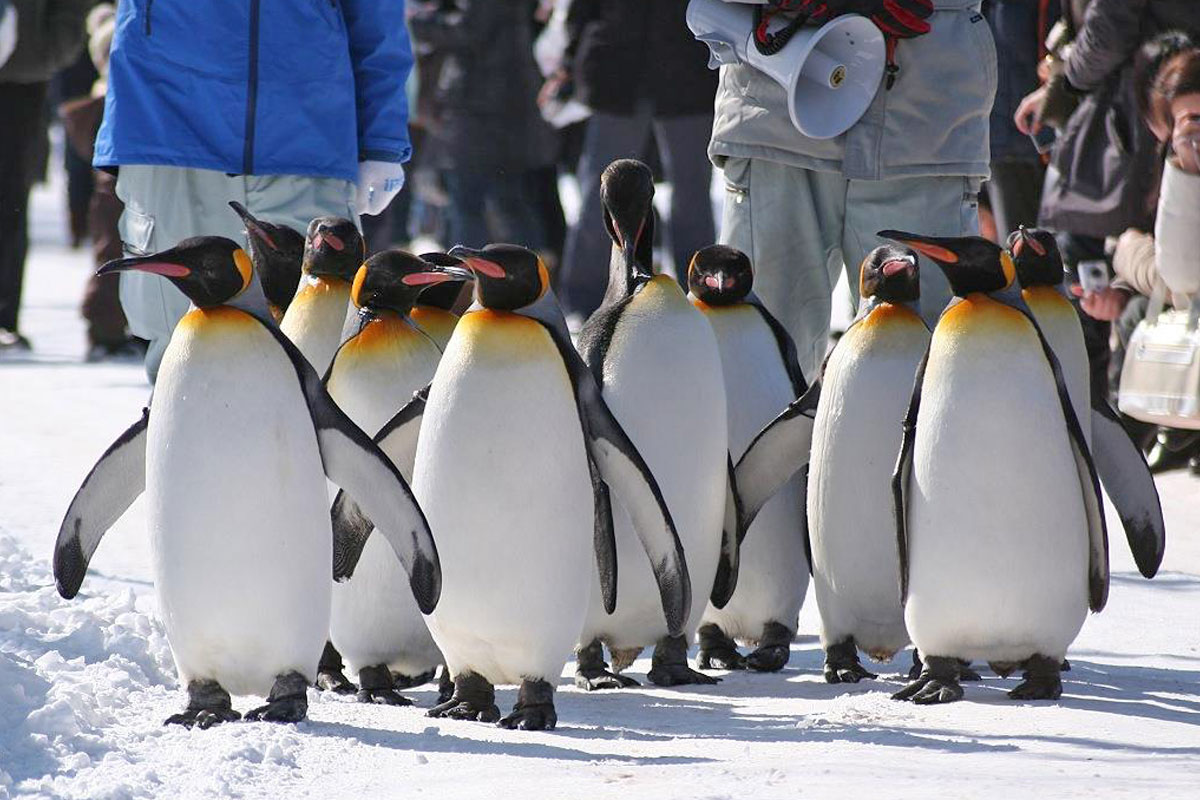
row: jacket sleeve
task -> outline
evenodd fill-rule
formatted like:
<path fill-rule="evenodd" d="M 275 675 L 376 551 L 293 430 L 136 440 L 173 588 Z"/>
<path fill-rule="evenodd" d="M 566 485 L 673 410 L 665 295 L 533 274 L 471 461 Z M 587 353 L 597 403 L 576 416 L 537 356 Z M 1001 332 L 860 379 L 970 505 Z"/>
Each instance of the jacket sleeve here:
<path fill-rule="evenodd" d="M 1156 281 L 1155 252 L 1155 237 L 1148 233 L 1141 232 L 1136 234 L 1123 234 L 1113 255 L 1113 268 L 1117 278 L 1114 282 L 1114 288 L 1128 289 L 1142 295 L 1150 296 Z"/>
<path fill-rule="evenodd" d="M 1176 166 L 1168 158 L 1164 171 L 1155 226 L 1157 246 L 1157 272 L 1173 293 L 1192 295 L 1200 293 L 1200 262 L 1196 255 L 1200 250 L 1200 176 L 1188 173 Z"/>
<path fill-rule="evenodd" d="M 1141 42 L 1143 17 L 1148 0 L 1093 0 L 1087 7 L 1083 22 L 1066 63 L 1066 76 L 1071 86 L 1080 91 L 1091 91 L 1102 85 L 1134 52 Z"/>
<path fill-rule="evenodd" d="M 564 52 L 563 63 L 569 70 L 573 65 L 575 55 L 578 50 L 583 32 L 588 23 L 595 18 L 597 9 L 595 0 L 570 0 L 565 23 L 567 34 L 567 44 Z"/>
<path fill-rule="evenodd" d="M 459 0 L 451 10 L 434 5 L 426 5 L 410 18 L 414 37 L 422 44 L 441 49 L 463 50 L 485 45 L 492 31 L 496 29 L 499 14 L 505 13 L 505 4 L 496 0 Z"/>
<path fill-rule="evenodd" d="M 408 127 L 408 104 L 406 84 L 413 65 L 413 54 L 405 19 L 405 4 L 403 0 L 341 0 L 341 7 L 348 34 L 351 62 L 355 80 L 359 159 L 400 163 L 408 161 L 412 154 Z"/>

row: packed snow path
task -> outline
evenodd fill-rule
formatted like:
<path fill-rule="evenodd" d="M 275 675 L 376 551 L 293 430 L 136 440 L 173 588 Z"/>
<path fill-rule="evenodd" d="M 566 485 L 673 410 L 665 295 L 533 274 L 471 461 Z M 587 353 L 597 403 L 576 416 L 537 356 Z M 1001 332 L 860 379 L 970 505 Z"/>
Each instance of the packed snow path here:
<path fill-rule="evenodd" d="M 388 797 L 789 798 L 866 791 L 877 796 L 994 796 L 1013 789 L 1058 798 L 1193 793 L 1200 780 L 1200 480 L 1178 471 L 1160 479 L 1170 539 L 1162 571 L 1152 583 L 1139 578 L 1112 514 L 1113 583 L 1107 611 L 1089 619 L 1072 649 L 1061 702 L 1019 704 L 1004 696 L 1016 679 L 968 684 L 964 702 L 924 709 L 889 700 L 908 664 L 907 652 L 880 668 L 882 679 L 848 687 L 824 684 L 811 595 L 804 607 L 790 665 L 781 675 L 731 674 L 719 686 L 584 694 L 571 686 L 569 664 L 558 692 L 559 729 L 549 733 L 509 732 L 489 725 L 426 719 L 433 686 L 405 692 L 418 702 L 414 708 L 375 707 L 310 692 L 310 720 L 296 725 L 233 723 L 204 732 L 162 727 L 161 721 L 184 704 L 162 628 L 156 619 L 141 501 L 105 537 L 78 599 L 63 602 L 54 590 L 47 562 L 61 516 L 83 476 L 110 441 L 134 419 L 150 394 L 139 365 L 82 365 L 83 327 L 76 311 L 90 259 L 62 248 L 57 197 L 36 194 L 34 248 L 28 271 L 24 327 L 37 349 L 31 358 L 0 364 L 0 795 L 102 798 L 232 796 L 261 797 Z M 504 711 L 515 701 L 515 688 L 505 687 L 497 699 Z M 650 664 L 642 658 L 630 672 L 641 679 Z M 252 699 L 235 698 L 235 706 L 245 711 Z"/>

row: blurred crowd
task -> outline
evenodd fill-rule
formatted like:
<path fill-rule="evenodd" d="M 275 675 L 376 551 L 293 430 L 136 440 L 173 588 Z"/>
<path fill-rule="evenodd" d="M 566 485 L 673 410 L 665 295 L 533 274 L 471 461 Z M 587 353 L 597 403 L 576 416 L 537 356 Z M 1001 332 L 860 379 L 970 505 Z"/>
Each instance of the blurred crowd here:
<path fill-rule="evenodd" d="M 906 0 L 884 4 L 894 16 L 874 19 L 890 35 L 887 88 L 853 129 L 830 144 L 799 138 L 784 113 L 757 114 L 782 100 L 778 86 L 741 66 L 709 71 L 707 52 L 685 25 L 685 0 L 333 0 L 328 4 L 254 0 L 248 60 L 221 55 L 243 51 L 245 2 L 179 4 L 82 0 L 0 0 L 0 352 L 30 349 L 19 323 L 29 189 L 47 173 L 49 126 L 64 128 L 69 236 L 73 247 L 91 246 L 98 264 L 127 252 L 160 250 L 185 235 L 239 230 L 224 201 L 238 198 L 254 213 L 299 227 L 323 213 L 360 219 L 368 249 L 514 241 L 543 252 L 569 320 L 576 325 L 600 305 L 607 280 L 609 240 L 602 225 L 598 175 L 613 158 L 641 157 L 672 190 L 654 238 L 662 267 L 678 273 L 698 248 L 718 240 L 746 249 L 755 263 L 764 300 L 797 338 L 803 367 L 814 369 L 824 351 L 833 285 L 844 271 L 851 279 L 878 226 L 945 235 L 980 233 L 1001 243 L 1020 225 L 1054 229 L 1085 325 L 1095 389 L 1110 395 L 1119 384 L 1124 348 L 1156 292 L 1177 308 L 1193 303 L 1200 286 L 1200 3 L 1195 0 Z M 88 282 L 82 303 L 90 360 L 142 357 L 149 341 L 150 361 L 182 311 L 160 285 L 126 286 L 104 277 Z M 1190 464 L 1200 473 L 1200 434 L 1140 427 L 1153 468 Z M 718 227 L 710 198 L 713 163 L 723 170 L 727 205 Z M 578 185 L 578 222 L 568 226 L 561 189 Z M 808 0 L 775 0 L 769 9 L 821 14 Z M 248 72 L 249 95 L 218 88 Z"/>

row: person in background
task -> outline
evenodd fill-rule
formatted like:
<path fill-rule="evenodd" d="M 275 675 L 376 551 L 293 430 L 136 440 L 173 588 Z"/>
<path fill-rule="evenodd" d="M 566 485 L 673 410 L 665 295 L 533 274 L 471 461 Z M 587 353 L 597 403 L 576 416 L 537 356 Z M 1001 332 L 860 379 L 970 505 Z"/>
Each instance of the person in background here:
<path fill-rule="evenodd" d="M 435 83 L 437 118 L 431 129 L 449 197 L 448 242 L 479 248 L 494 241 L 510 241 L 539 251 L 545 247 L 545 233 L 529 191 L 531 170 L 553 164 L 554 144 L 551 130 L 538 113 L 536 99 L 540 80 L 532 50 L 533 6 L 526 0 L 421 0 L 413 3 L 409 26 L 419 46 L 443 55 L 437 74 L 422 77 Z"/>
<path fill-rule="evenodd" d="M 244 242 L 242 224 L 227 203 L 240 200 L 254 216 L 303 231 L 314 216 L 331 215 L 350 218 L 382 212 L 404 183 L 403 163 L 410 157 L 405 84 L 413 63 L 402 3 L 395 0 L 348 0 L 313 2 L 211 0 L 207 2 L 120 3 L 117 10 L 104 118 L 96 143 L 93 165 L 103 169 L 119 168 L 116 193 L 126 205 L 119 224 L 126 252 L 136 255 L 161 251 L 193 235 L 223 235 Z M 131 272 L 121 274 L 121 299 L 132 333 L 150 341 L 145 366 L 152 382 L 174 326 L 190 305 L 184 295 L 160 276 Z"/>
<path fill-rule="evenodd" d="M 1036 226 L 1045 170 L 1042 156 L 1031 139 L 1016 128 L 1013 116 L 1021 100 L 1039 85 L 1037 72 L 1039 63 L 1046 54 L 1043 42 L 1059 13 L 1057 0 L 985 0 L 982 10 L 992 30 L 997 50 L 997 91 L 990 118 L 991 175 L 984 187 L 994 219 L 1000 243 L 1021 225 Z"/>
<path fill-rule="evenodd" d="M 755 290 L 769 310 L 777 316 L 795 340 L 801 369 L 811 379 L 823 360 L 828 342 L 832 292 L 842 271 L 856 296 L 859 266 L 866 253 L 882 242 L 875 233 L 887 227 L 938 236 L 964 236 L 978 233 L 978 192 L 989 168 L 988 119 L 996 88 L 996 49 L 977 0 L 888 0 L 866 4 L 881 30 L 892 31 L 893 62 L 862 118 L 841 136 L 817 141 L 800 133 L 789 119 L 785 90 L 769 76 L 744 63 L 721 67 L 710 155 L 725 176 L 726 196 L 721 242 L 746 251 L 755 267 Z M 932 325 L 950 298 L 949 287 L 940 269 L 929 263 L 920 270 L 922 314 Z M 815 21 L 823 21 L 825 15 L 862 9 L 861 2 L 800 0 L 799 6 L 821 10 Z"/>
<path fill-rule="evenodd" d="M 618 158 L 640 158 L 652 134 L 657 145 L 666 178 L 672 185 L 671 204 L 666 232 L 673 272 L 680 276 L 695 251 L 714 242 L 715 234 L 709 190 L 712 172 L 704 151 L 711 131 L 716 75 L 707 69 L 708 49 L 693 38 L 685 22 L 686 0 L 572 0 L 567 17 L 568 40 L 563 70 L 551 77 L 547 94 L 569 93 L 594 111 L 587 124 L 578 171 L 582 202 L 578 219 L 568 233 L 564 261 L 556 286 L 567 314 L 584 319 L 599 306 L 607 288 L 610 240 L 602 221 L 599 177 L 609 163 Z"/>
<path fill-rule="evenodd" d="M 73 61 L 82 49 L 85 35 L 84 20 L 93 0 L 11 0 L 16 14 L 16 38 L 14 50 L 0 68 L 0 106 L 3 110 L 3 121 L 0 125 L 0 352 L 30 350 L 30 343 L 19 331 L 19 314 L 28 238 L 27 218 L 29 194 L 36 175 L 37 154 L 45 137 L 46 122 L 45 109 L 48 84 L 53 75 Z"/>

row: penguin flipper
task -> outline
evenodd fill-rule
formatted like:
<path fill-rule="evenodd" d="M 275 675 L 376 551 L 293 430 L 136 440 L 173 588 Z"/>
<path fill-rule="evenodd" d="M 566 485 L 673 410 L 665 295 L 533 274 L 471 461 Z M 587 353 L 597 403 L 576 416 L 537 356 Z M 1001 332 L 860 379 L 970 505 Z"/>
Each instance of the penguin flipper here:
<path fill-rule="evenodd" d="M 751 442 L 737 464 L 735 472 L 742 506 L 744 525 L 748 528 L 767 501 L 800 469 L 808 463 L 816 411 L 821 389 L 819 377 L 801 397 L 794 401 L 762 430 Z"/>
<path fill-rule="evenodd" d="M 589 455 L 604 483 L 618 495 L 649 558 L 657 582 L 670 635 L 675 637 L 682 630 L 691 609 L 691 585 L 685 555 L 672 518 L 657 482 L 644 460 L 604 400 L 599 385 L 592 372 L 572 344 L 565 326 L 559 319 L 527 312 L 527 316 L 543 324 L 556 345 L 572 383 L 585 440 Z"/>
<path fill-rule="evenodd" d="M 776 340 L 780 354 L 781 359 L 797 397 L 801 396 L 807 391 L 808 386 L 798 361 L 797 351 L 793 338 L 775 316 L 769 312 L 763 304 L 755 297 L 746 299 L 758 312 L 772 332 Z"/>
<path fill-rule="evenodd" d="M 902 606 L 906 602 L 909 576 L 908 541 L 908 492 L 911 476 L 916 436 L 916 430 L 925 372 L 927 367 L 929 354 L 927 349 L 916 371 L 909 406 L 903 422 L 901 446 L 892 480 L 893 505 L 897 531 L 897 540 L 900 570 L 900 598 Z"/>
<path fill-rule="evenodd" d="M 609 487 L 604 481 L 595 460 L 589 452 L 587 457 L 589 472 L 593 488 L 594 504 L 594 546 L 603 602 L 606 613 L 611 615 L 615 611 L 617 596 L 617 584 L 618 564 L 615 532 Z"/>
<path fill-rule="evenodd" d="M 277 327 L 263 322 L 264 327 L 273 334 L 293 364 L 310 411 L 326 476 L 357 501 L 368 519 L 372 520 L 388 540 L 407 572 L 415 600 L 422 613 L 430 613 L 436 606 L 441 591 L 441 569 L 435 544 L 425 516 L 400 472 L 374 442 L 331 399 L 313 368 L 296 347 Z"/>
<path fill-rule="evenodd" d="M 106 450 L 85 478 L 69 506 L 57 536 L 53 557 L 53 570 L 57 589 L 62 597 L 70 599 L 76 596 L 84 578 L 91 558 L 103 536 L 145 489 L 146 435 L 150 408 L 144 408 L 141 417 L 118 437 Z"/>
<path fill-rule="evenodd" d="M 721 609 L 729 602 L 736 588 L 739 573 L 740 545 L 746 533 L 732 456 L 727 456 L 727 480 L 721 548 L 714 583 L 710 595 L 710 600 L 715 608 Z"/>
<path fill-rule="evenodd" d="M 341 583 L 351 577 L 369 537 L 375 526 L 358 504 L 344 489 L 339 489 L 331 509 L 334 541 L 333 579 Z M 414 392 L 413 398 L 376 433 L 373 440 L 394 464 L 398 466 L 403 476 L 411 476 L 420 426 L 430 386 Z"/>
<path fill-rule="evenodd" d="M 1121 520 L 1131 550 L 1140 573 L 1147 578 L 1153 578 L 1161 564 L 1165 550 L 1165 525 L 1157 489 L 1145 459 L 1130 438 L 1119 418 L 1107 401 L 1100 397 L 1094 397 L 1091 417 L 1092 439 L 1092 453 L 1101 481 Z"/>

